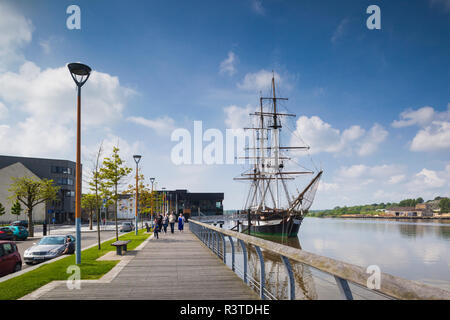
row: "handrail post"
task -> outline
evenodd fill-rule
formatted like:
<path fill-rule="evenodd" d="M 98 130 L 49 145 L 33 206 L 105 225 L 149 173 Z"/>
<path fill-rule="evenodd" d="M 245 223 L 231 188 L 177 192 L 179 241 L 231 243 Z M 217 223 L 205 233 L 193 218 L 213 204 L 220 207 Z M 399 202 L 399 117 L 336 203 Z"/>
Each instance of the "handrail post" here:
<path fill-rule="evenodd" d="M 223 249 L 223 261 L 225 265 L 226 263 L 226 242 L 225 237 L 221 232 L 220 234 L 222 239 Z"/>
<path fill-rule="evenodd" d="M 353 300 L 353 297 L 349 286 L 347 280 L 341 278 L 336 276 L 334 276 L 335 279 L 341 295 L 344 300 Z"/>
<path fill-rule="evenodd" d="M 295 300 L 295 283 L 294 276 L 291 264 L 288 258 L 284 256 L 281 255 L 281 258 L 286 268 L 288 276 L 289 276 L 289 286 L 288 284 L 289 298 L 291 300 Z"/>
<path fill-rule="evenodd" d="M 220 236 L 219 232 L 216 232 L 216 236 L 217 244 L 216 242 L 217 248 L 216 248 L 217 250 L 217 256 L 220 257 L 220 243 L 219 234 Z"/>
<path fill-rule="evenodd" d="M 244 241 L 240 239 L 238 239 L 239 242 L 241 246 L 243 253 L 243 260 L 244 267 L 243 265 L 244 271 L 243 269 L 244 275 L 244 281 L 247 285 L 248 284 L 247 273 L 247 251 L 246 246 Z"/>
<path fill-rule="evenodd" d="M 260 261 L 260 297 L 263 301 L 265 299 L 265 295 L 264 291 L 265 285 L 265 272 L 264 259 L 261 251 L 259 247 L 255 245 L 254 245 Z"/>
<path fill-rule="evenodd" d="M 231 236 L 228 236 L 231 246 L 232 254 L 232 270 L 234 273 L 235 269 L 235 251 L 234 244 L 233 240 Z"/>

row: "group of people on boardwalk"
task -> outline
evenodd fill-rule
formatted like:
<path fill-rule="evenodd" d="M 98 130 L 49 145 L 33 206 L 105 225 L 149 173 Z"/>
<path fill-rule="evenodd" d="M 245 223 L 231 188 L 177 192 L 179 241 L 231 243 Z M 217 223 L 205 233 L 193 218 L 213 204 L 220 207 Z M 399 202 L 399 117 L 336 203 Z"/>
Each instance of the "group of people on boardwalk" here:
<path fill-rule="evenodd" d="M 166 212 L 164 215 L 159 214 L 154 220 L 153 222 L 154 228 L 154 235 L 158 240 L 159 238 L 159 233 L 162 232 L 167 233 L 167 228 L 170 224 L 170 230 L 173 235 L 176 221 L 178 221 L 178 229 L 181 233 L 182 232 L 184 228 L 185 219 L 182 213 L 179 214 L 178 219 L 176 216 L 172 211 L 169 216 Z"/>

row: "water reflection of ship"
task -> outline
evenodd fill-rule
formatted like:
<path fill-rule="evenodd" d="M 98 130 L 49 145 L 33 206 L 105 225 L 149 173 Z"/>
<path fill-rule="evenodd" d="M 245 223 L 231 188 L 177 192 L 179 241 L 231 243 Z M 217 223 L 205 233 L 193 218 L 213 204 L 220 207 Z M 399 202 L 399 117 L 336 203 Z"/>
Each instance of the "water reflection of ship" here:
<path fill-rule="evenodd" d="M 288 275 L 280 256 L 274 252 L 262 250 L 262 254 L 265 262 L 265 285 L 268 291 L 277 299 L 288 299 Z M 318 297 L 313 277 L 311 272 L 309 266 L 290 260 L 295 280 L 295 284 L 296 300 L 316 300 Z M 253 266 L 251 276 L 254 279 L 259 279 L 260 268 L 259 267 L 259 259 L 255 249 L 251 246 L 248 251 L 248 258 L 249 264 Z M 287 238 L 274 240 L 273 238 L 270 240 L 299 249 L 302 249 L 298 238 Z"/>

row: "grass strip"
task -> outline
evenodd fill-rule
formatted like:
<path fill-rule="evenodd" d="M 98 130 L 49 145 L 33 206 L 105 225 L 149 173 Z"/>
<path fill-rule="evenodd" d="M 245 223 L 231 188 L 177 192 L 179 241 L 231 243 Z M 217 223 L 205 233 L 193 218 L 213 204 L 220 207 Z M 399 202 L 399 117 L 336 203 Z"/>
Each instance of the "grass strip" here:
<path fill-rule="evenodd" d="M 66 273 L 67 268 L 72 265 L 76 265 L 75 260 L 75 255 L 71 255 L 59 260 L 42 266 L 32 271 L 26 273 L 22 275 L 0 283 L 0 300 L 15 300 L 20 298 L 55 280 L 67 280 L 70 274 Z M 109 245 L 116 241 L 114 239 L 102 243 L 101 250 L 96 246 L 82 251 L 81 256 L 81 262 L 80 266 L 82 280 L 91 280 L 98 279 L 111 270 L 119 261 L 95 261 L 100 257 L 110 251 L 115 251 L 115 247 Z M 136 236 L 134 231 L 123 235 L 118 238 L 121 240 L 131 240 L 127 247 L 127 250 L 133 250 L 151 235 L 145 234 L 145 230 L 140 230 Z"/>

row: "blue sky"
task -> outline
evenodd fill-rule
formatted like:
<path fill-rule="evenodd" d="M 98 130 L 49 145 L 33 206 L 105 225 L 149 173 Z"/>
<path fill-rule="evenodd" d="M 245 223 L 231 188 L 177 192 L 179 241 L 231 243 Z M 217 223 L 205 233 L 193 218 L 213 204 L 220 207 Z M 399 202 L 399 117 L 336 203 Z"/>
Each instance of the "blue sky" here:
<path fill-rule="evenodd" d="M 83 90 L 83 159 L 87 164 L 100 141 L 104 140 L 105 152 L 118 142 L 124 156 L 132 166 L 131 154 L 141 152 L 143 169 L 147 177 L 156 176 L 159 186 L 204 191 L 225 192 L 225 209 L 242 208 L 246 186 L 231 180 L 242 171 L 242 165 L 174 165 L 170 159 L 170 151 L 176 143 L 169 139 L 174 128 L 192 129 L 194 120 L 202 120 L 204 128 L 224 129 L 243 123 L 246 112 L 258 104 L 259 90 L 268 91 L 267 75 L 274 71 L 279 79 L 279 92 L 290 99 L 285 107 L 302 117 L 289 125 L 310 145 L 312 158 L 324 168 L 325 174 L 313 208 L 329 208 L 338 205 L 398 201 L 406 197 L 433 198 L 438 195 L 449 195 L 450 182 L 450 0 L 390 1 L 285 1 L 279 0 L 207 1 L 30 1 L 1 1 L 0 8 L 0 99 L 0 154 L 75 159 L 74 134 L 75 91 L 65 67 L 68 62 L 79 61 L 90 65 L 96 71 Z M 73 3 L 81 8 L 81 30 L 66 29 L 66 8 Z M 368 30 L 366 8 L 373 3 L 381 7 L 381 30 Z M 309 161 L 306 156 L 298 161 Z"/>

